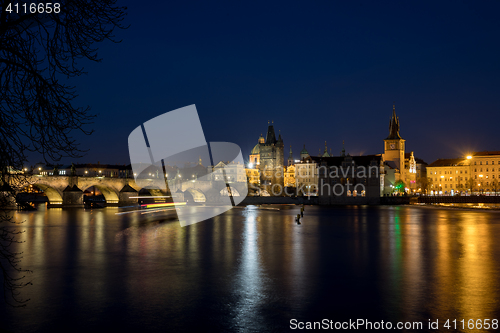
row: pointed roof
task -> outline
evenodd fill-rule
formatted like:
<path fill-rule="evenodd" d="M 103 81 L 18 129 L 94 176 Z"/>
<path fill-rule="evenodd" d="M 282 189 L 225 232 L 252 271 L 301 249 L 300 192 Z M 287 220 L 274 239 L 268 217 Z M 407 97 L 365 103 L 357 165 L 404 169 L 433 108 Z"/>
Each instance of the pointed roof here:
<path fill-rule="evenodd" d="M 290 144 L 289 158 L 292 159 L 293 159 L 292 147 Z"/>
<path fill-rule="evenodd" d="M 301 154 L 309 154 L 307 150 L 306 151 L 305 143 L 304 146 L 300 153 Z"/>
<path fill-rule="evenodd" d="M 222 161 L 221 161 L 215 165 L 214 168 L 223 168 L 227 165 Z"/>
<path fill-rule="evenodd" d="M 266 144 L 275 144 L 277 141 L 275 135 L 274 127 L 273 124 L 269 124 L 267 133 L 266 138 Z"/>
<path fill-rule="evenodd" d="M 392 116 L 390 121 L 389 130 L 389 135 L 386 139 L 386 140 L 391 139 L 398 139 L 398 140 L 402 139 L 399 133 L 400 126 L 399 122 L 399 118 L 396 115 L 395 109 L 395 105 L 393 105 L 393 111 Z"/>
<path fill-rule="evenodd" d="M 343 144 L 341 154 L 341 156 L 345 156 L 345 142 L 343 139 Z"/>

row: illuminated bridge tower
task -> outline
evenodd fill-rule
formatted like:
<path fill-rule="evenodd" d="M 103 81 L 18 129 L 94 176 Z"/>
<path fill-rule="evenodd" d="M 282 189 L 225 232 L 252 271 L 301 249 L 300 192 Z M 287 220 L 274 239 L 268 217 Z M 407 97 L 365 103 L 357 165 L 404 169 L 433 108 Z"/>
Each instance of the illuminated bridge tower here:
<path fill-rule="evenodd" d="M 269 193 L 272 185 L 279 184 L 282 188 L 284 185 L 284 145 L 281 133 L 277 140 L 272 122 L 268 127 L 265 143 L 260 144 L 260 163 L 259 165 L 261 181 L 261 185 L 265 186 Z M 279 191 L 277 185 L 275 191 Z"/>

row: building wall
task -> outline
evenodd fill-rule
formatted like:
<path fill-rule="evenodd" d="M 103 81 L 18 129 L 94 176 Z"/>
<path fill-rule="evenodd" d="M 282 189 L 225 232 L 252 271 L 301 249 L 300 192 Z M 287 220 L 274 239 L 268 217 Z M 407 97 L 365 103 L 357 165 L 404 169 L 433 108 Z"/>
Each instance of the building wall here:
<path fill-rule="evenodd" d="M 447 195 L 459 193 L 486 194 L 495 194 L 500 191 L 500 152 L 483 152 L 473 154 L 467 158 L 451 160 L 454 163 L 438 163 L 445 160 L 439 160 L 427 166 L 427 175 L 432 181 L 431 189 L 433 194 L 438 194 Z"/>
<path fill-rule="evenodd" d="M 294 165 L 290 165 L 290 166 L 284 168 L 285 170 L 284 186 L 287 187 L 294 187 L 296 186 L 295 169 L 296 169 Z"/>
<path fill-rule="evenodd" d="M 260 184 L 260 174 L 258 169 L 253 168 L 251 169 L 247 168 L 246 170 L 245 168 L 246 175 L 248 179 L 248 182 L 252 184 Z"/>
<path fill-rule="evenodd" d="M 474 187 L 473 191 L 479 193 L 483 193 L 500 192 L 500 187 L 499 183 L 500 175 L 500 153 L 495 155 L 486 155 L 482 156 L 474 155 L 470 161 L 471 163 L 471 173 L 474 180 Z"/>
<path fill-rule="evenodd" d="M 277 184 L 284 185 L 283 161 L 284 153 L 284 148 L 275 144 L 265 144 L 260 147 L 260 163 L 259 167 L 261 178 L 261 184 L 266 185 Z"/>
<path fill-rule="evenodd" d="M 260 154 L 255 154 L 253 155 L 249 155 L 249 163 L 251 163 L 253 167 L 258 167 L 260 163 Z"/>
<path fill-rule="evenodd" d="M 375 204 L 379 202 L 381 194 L 381 181 L 380 177 L 382 173 L 380 162 L 380 158 L 372 160 L 368 165 L 357 165 L 351 156 L 347 156 L 342 163 L 340 172 L 332 172 L 332 167 L 323 162 L 318 171 L 319 188 L 318 193 L 321 202 L 325 204 L 331 204 L 352 202 L 354 204 L 357 200 L 359 204 Z M 356 199 L 348 199 L 350 198 L 358 198 Z"/>
<path fill-rule="evenodd" d="M 452 165 L 448 166 L 427 166 L 427 177 L 431 179 L 432 182 L 430 186 L 431 194 L 448 194 L 460 192 L 467 192 L 470 175 L 470 165 Z"/>
<path fill-rule="evenodd" d="M 399 169 L 399 179 L 395 180 L 401 180 L 406 183 L 405 160 L 405 140 L 402 139 L 398 140 L 393 140 L 386 139 L 384 142 L 384 152 L 383 157 L 384 161 L 392 161 L 396 164 Z"/>
<path fill-rule="evenodd" d="M 308 160 L 309 159 L 304 159 L 299 163 L 295 164 L 295 178 L 297 191 L 301 189 L 306 193 L 316 194 L 317 192 L 318 185 L 317 164 Z"/>

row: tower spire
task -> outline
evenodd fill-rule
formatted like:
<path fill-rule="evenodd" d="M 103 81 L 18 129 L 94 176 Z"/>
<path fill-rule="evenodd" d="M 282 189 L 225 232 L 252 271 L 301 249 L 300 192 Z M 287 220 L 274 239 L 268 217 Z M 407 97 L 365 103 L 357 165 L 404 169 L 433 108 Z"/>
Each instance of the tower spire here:
<path fill-rule="evenodd" d="M 276 144 L 277 142 L 276 138 L 273 124 L 269 124 L 268 127 L 267 136 L 266 134 L 266 139 L 265 143 L 268 144 Z"/>
<path fill-rule="evenodd" d="M 395 109 L 395 102 L 393 105 L 393 111 L 389 126 L 389 137 L 388 135 L 387 139 L 402 139 L 400 135 L 399 134 L 400 125 L 399 123 L 399 119 L 396 114 Z"/>
<path fill-rule="evenodd" d="M 323 157 L 329 157 L 332 155 L 328 153 L 327 142 L 328 141 L 325 141 L 325 145 L 324 152 L 322 156 Z"/>

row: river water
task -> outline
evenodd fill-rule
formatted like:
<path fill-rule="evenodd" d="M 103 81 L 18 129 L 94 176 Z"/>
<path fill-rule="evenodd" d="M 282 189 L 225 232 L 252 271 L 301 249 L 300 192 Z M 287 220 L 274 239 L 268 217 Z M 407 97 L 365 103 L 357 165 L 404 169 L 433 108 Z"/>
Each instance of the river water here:
<path fill-rule="evenodd" d="M 270 210 L 250 206 L 234 209 L 212 219 L 185 227 L 164 213 L 116 215 L 118 208 L 65 210 L 54 209 L 15 213 L 15 219 L 25 222 L 19 227 L 26 231 L 19 239 L 27 241 L 16 248 L 24 252 L 21 267 L 34 271 L 28 277 L 34 284 L 23 289 L 20 296 L 31 299 L 25 308 L 14 308 L 0 304 L 1 328 L 14 332 L 153 332 L 288 331 L 292 319 L 303 322 L 327 319 L 339 322 L 360 319 L 375 322 L 422 322 L 426 331 L 429 320 L 443 323 L 447 320 L 500 319 L 500 212 L 404 206 L 350 207 L 328 207 L 306 206 L 302 225 L 297 225 L 294 220 L 299 208 L 292 206 L 275 206 L 282 210 Z"/>

